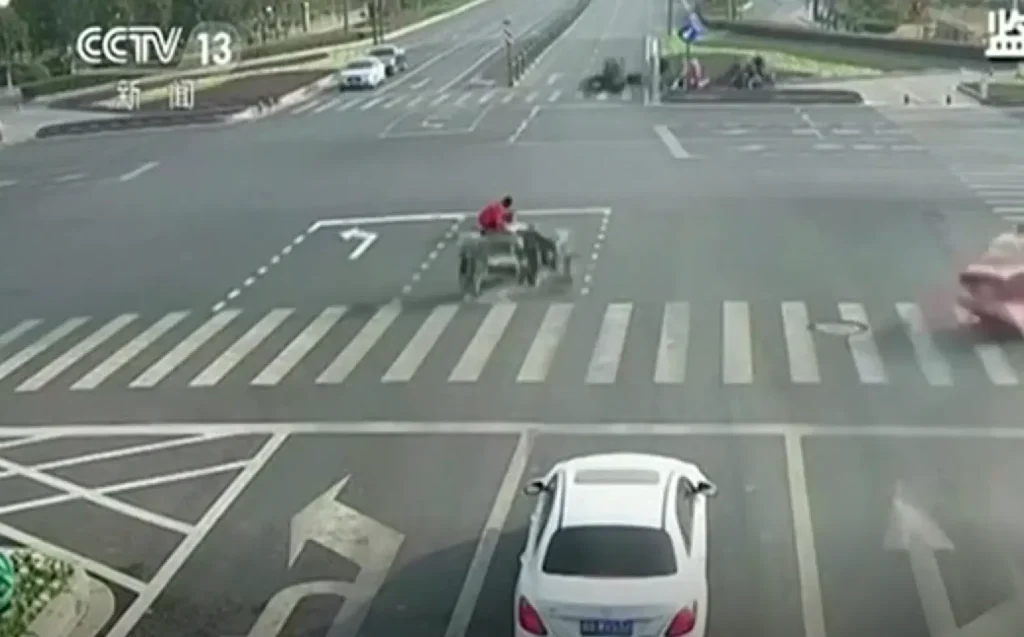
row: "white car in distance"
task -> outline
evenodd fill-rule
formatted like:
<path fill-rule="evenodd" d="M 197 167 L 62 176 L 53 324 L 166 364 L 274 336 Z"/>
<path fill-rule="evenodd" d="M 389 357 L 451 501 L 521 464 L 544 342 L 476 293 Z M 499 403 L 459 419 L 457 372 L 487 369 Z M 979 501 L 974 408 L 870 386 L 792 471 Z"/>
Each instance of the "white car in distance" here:
<path fill-rule="evenodd" d="M 373 47 L 369 50 L 369 55 L 381 60 L 384 63 L 386 71 L 389 76 L 405 71 L 407 67 L 406 53 L 404 49 L 398 46 L 385 44 Z"/>
<path fill-rule="evenodd" d="M 533 480 L 524 489 L 525 494 L 537 497 L 520 566 L 514 601 L 515 637 L 704 637 L 708 615 L 707 552 L 707 499 L 718 491 L 697 466 L 678 459 L 647 454 L 613 453 L 578 457 L 558 463 L 545 477 Z"/>
<path fill-rule="evenodd" d="M 341 90 L 352 89 L 371 89 L 376 88 L 385 82 L 387 75 L 385 66 L 379 59 L 372 57 L 362 57 L 351 60 L 339 71 L 339 86 Z"/>

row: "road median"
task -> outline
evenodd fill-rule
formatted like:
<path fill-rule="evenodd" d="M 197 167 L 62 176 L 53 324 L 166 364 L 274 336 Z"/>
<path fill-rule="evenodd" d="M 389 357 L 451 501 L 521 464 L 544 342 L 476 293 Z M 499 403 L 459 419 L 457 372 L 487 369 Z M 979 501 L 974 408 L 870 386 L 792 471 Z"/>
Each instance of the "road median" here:
<path fill-rule="evenodd" d="M 22 549 L 3 551 L 4 576 L 9 578 L 9 599 L 5 608 L 0 611 L 0 637 L 24 637 L 32 635 L 43 637 L 94 637 L 113 611 L 113 595 L 101 584 L 95 583 L 82 568 L 39 552 Z"/>
<path fill-rule="evenodd" d="M 92 105 L 90 109 L 108 116 L 46 125 L 36 131 L 35 137 L 39 139 L 115 131 L 124 131 L 183 126 L 228 123 L 250 119 L 272 112 L 276 107 L 297 102 L 311 93 L 323 90 L 333 79 L 333 75 L 322 69 L 254 75 L 224 82 L 195 92 L 195 106 L 190 110 L 175 110 L 170 108 L 169 100 L 152 100 L 142 104 L 138 110 L 121 117 L 109 117 L 116 109 Z"/>

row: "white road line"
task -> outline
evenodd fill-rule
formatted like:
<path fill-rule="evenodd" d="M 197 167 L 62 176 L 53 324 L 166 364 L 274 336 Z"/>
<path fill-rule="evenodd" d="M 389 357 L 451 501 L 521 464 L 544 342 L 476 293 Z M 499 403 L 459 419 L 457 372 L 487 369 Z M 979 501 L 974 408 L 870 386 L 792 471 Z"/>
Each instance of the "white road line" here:
<path fill-rule="evenodd" d="M 449 93 L 442 93 L 433 100 L 428 104 L 433 107 L 439 105 L 449 98 Z"/>
<path fill-rule="evenodd" d="M 0 535 L 14 542 L 49 556 L 72 564 L 76 564 L 88 571 L 100 577 L 108 580 L 132 592 L 139 594 L 147 588 L 148 584 L 109 566 L 86 557 L 77 554 L 0 522 Z"/>
<path fill-rule="evenodd" d="M 787 471 L 790 499 L 793 515 L 795 548 L 796 548 L 803 620 L 806 637 L 826 637 L 826 633 L 821 588 L 815 543 L 816 539 L 812 518 L 801 437 L 793 434 L 786 434 L 785 441 Z"/>
<path fill-rule="evenodd" d="M 86 177 L 86 173 L 72 173 L 59 176 L 53 180 L 57 183 L 66 183 L 83 179 Z"/>
<path fill-rule="evenodd" d="M 466 101 L 470 100 L 471 94 L 465 93 L 457 98 L 453 105 L 456 107 L 460 107 L 464 106 Z"/>
<path fill-rule="evenodd" d="M 298 336 L 294 339 L 256 376 L 250 385 L 263 387 L 275 386 L 301 362 L 319 343 L 341 319 L 347 313 L 347 308 L 343 306 L 334 306 L 326 309 L 316 318 L 308 324 Z"/>
<path fill-rule="evenodd" d="M 606 309 L 593 354 L 588 366 L 585 381 L 587 385 L 600 384 L 613 384 L 617 379 L 618 371 L 624 351 L 625 343 L 631 319 L 633 307 L 633 303 L 611 303 Z"/>
<path fill-rule="evenodd" d="M 487 363 L 512 319 L 517 307 L 515 303 L 498 303 L 492 306 L 449 377 L 449 382 L 458 383 L 476 382 L 481 375 Z"/>
<path fill-rule="evenodd" d="M 542 383 L 546 380 L 559 345 L 564 337 L 573 311 L 573 303 L 553 303 L 548 308 L 536 335 L 529 349 L 517 376 L 516 383 Z"/>
<path fill-rule="evenodd" d="M 753 380 L 753 358 L 750 311 L 748 304 L 744 302 L 734 301 L 727 301 L 723 303 L 722 325 L 722 380 L 725 385 L 744 384 L 751 384 Z"/>
<path fill-rule="evenodd" d="M 42 323 L 42 321 L 37 319 L 31 319 L 23 321 L 14 327 L 5 332 L 0 335 L 0 350 L 17 340 L 26 333 Z"/>
<path fill-rule="evenodd" d="M 17 185 L 18 182 L 15 180 L 0 180 L 0 189 L 1 189 Z"/>
<path fill-rule="evenodd" d="M 554 92 L 550 94 L 547 101 L 550 102 L 554 102 L 558 101 L 558 100 L 562 94 L 562 90 L 555 90 Z"/>
<path fill-rule="evenodd" d="M 10 449 L 23 446 L 36 444 L 57 438 L 60 436 L 46 435 L 37 435 L 28 437 L 20 438 L 13 440 L 9 440 L 0 444 L 0 450 Z M 5 472 L 0 473 L 0 479 L 14 474 L 12 474 Z"/>
<path fill-rule="evenodd" d="M 860 381 L 865 384 L 886 384 L 888 381 L 883 361 L 870 330 L 866 332 L 852 335 L 848 337 L 848 343 Z M 861 324 L 870 327 L 865 309 L 860 303 L 839 303 L 838 308 L 841 319 Z"/>
<path fill-rule="evenodd" d="M 140 593 L 107 634 L 106 637 L 127 637 L 189 558 L 231 505 L 241 494 L 287 439 L 287 434 L 275 434 L 264 446 L 207 511 L 193 530 L 176 548 L 149 583 Z"/>
<path fill-rule="evenodd" d="M 293 314 L 294 310 L 284 308 L 271 311 L 260 320 L 188 384 L 192 387 L 210 387 L 218 383 L 247 356 L 257 348 L 286 320 Z"/>
<path fill-rule="evenodd" d="M 658 384 L 679 384 L 685 381 L 690 328 L 690 311 L 689 304 L 685 302 L 672 302 L 666 304 L 664 308 L 654 376 L 654 382 Z"/>
<path fill-rule="evenodd" d="M 928 331 L 924 317 L 919 308 L 911 303 L 896 303 L 896 310 L 906 329 L 920 367 L 929 385 L 934 386 L 949 386 L 953 384 L 951 367 L 942 355 Z"/>
<path fill-rule="evenodd" d="M 302 114 L 311 109 L 317 106 L 320 103 L 316 100 L 311 100 L 303 104 L 297 106 L 288 113 L 292 115 L 297 115 Z"/>
<path fill-rule="evenodd" d="M 240 310 L 226 310 L 216 314 L 207 321 L 163 357 L 155 363 L 129 384 L 130 388 L 152 388 L 168 376 L 206 343 L 219 333 L 240 314 Z"/>
<path fill-rule="evenodd" d="M 548 86 L 553 86 L 559 79 L 561 75 L 560 73 L 551 73 L 548 77 L 546 82 Z"/>
<path fill-rule="evenodd" d="M 154 169 L 159 166 L 159 162 L 155 161 L 151 161 L 141 165 L 137 168 L 121 175 L 118 179 L 122 182 L 133 180 L 145 173 Z"/>
<path fill-rule="evenodd" d="M 23 476 L 50 488 L 65 492 L 79 499 L 85 500 L 101 507 L 164 529 L 173 531 L 183 535 L 188 534 L 192 529 L 191 525 L 141 508 L 101 494 L 96 491 L 23 465 L 18 464 L 0 457 L 0 467 L 6 470 Z"/>
<path fill-rule="evenodd" d="M 1017 207 L 1003 206 L 997 206 L 993 208 L 993 213 L 1000 215 L 1013 215 L 1024 214 L 1024 206 Z"/>
<path fill-rule="evenodd" d="M 362 111 L 366 111 L 370 109 L 384 101 L 387 97 L 377 97 L 371 99 L 358 108 Z"/>
<path fill-rule="evenodd" d="M 52 330 L 38 340 L 4 360 L 0 365 L 0 380 L 8 377 L 33 359 L 41 354 L 86 323 L 90 319 L 83 317 L 79 317 L 68 320 Z"/>
<path fill-rule="evenodd" d="M 341 103 L 341 98 L 335 97 L 321 104 L 312 110 L 313 114 L 319 114 L 336 106 Z"/>
<path fill-rule="evenodd" d="M 820 372 L 813 334 L 810 325 L 809 314 L 805 303 L 791 301 L 782 303 L 781 309 L 784 332 L 792 382 L 799 384 L 817 384 L 821 382 Z"/>
<path fill-rule="evenodd" d="M 497 91 L 492 89 L 483 94 L 477 103 L 482 105 L 488 103 L 497 93 Z"/>
<path fill-rule="evenodd" d="M 459 306 L 452 304 L 447 304 L 436 307 L 427 318 L 382 378 L 383 383 L 397 383 L 410 381 L 427 357 L 457 313 Z"/>
<path fill-rule="evenodd" d="M 501 103 L 503 104 L 507 104 L 511 102 L 516 96 L 516 94 L 512 92 L 508 93 L 502 98 Z"/>
<path fill-rule="evenodd" d="M 532 103 L 537 100 L 539 96 L 539 92 L 535 91 L 531 91 L 525 98 L 524 101 L 527 103 Z"/>
<path fill-rule="evenodd" d="M 33 465 L 33 470 L 46 471 L 108 460 L 123 458 L 190 445 L 204 443 L 226 438 L 232 434 L 198 434 L 167 441 L 137 445 L 65 458 Z M 0 474 L 0 480 L 17 475 L 13 472 L 5 471 Z M 40 439 L 48 439 L 53 437 L 47 436 Z"/>
<path fill-rule="evenodd" d="M 1018 375 L 1013 367 L 1004 351 L 997 345 L 989 343 L 977 343 L 974 348 L 990 381 L 997 386 L 1017 386 L 1019 382 Z M 972 319 L 969 312 L 957 305 L 954 309 L 959 324 L 963 325 Z"/>
<path fill-rule="evenodd" d="M 663 125 L 654 126 L 654 131 L 666 147 L 673 158 L 678 159 L 689 159 L 691 156 L 681 144 L 680 140 L 676 137 L 668 127 Z"/>
<path fill-rule="evenodd" d="M 361 99 L 357 98 L 346 101 L 336 109 L 336 112 L 343 112 L 348 110 L 358 105 L 361 101 Z"/>
<path fill-rule="evenodd" d="M 607 101 L 608 97 L 608 93 L 602 92 L 597 95 L 596 99 L 599 101 Z"/>
<path fill-rule="evenodd" d="M 16 392 L 30 392 L 39 390 L 73 365 L 106 342 L 138 318 L 136 314 L 125 314 L 112 320 L 95 332 L 75 345 L 22 383 L 16 388 Z"/>
<path fill-rule="evenodd" d="M 470 622 L 508 517 L 524 477 L 532 447 L 532 437 L 525 433 L 520 435 L 493 503 L 491 511 L 487 519 L 450 618 L 444 637 L 463 637 L 467 634 Z"/>
<path fill-rule="evenodd" d="M 541 107 L 534 106 L 509 138 L 507 142 L 511 144 L 515 143 L 539 113 Z"/>
<path fill-rule="evenodd" d="M 243 469 L 250 461 L 244 460 L 218 465 L 188 470 L 172 474 L 158 475 L 126 482 L 107 485 L 91 490 L 98 495 L 107 496 L 139 489 L 150 488 Z M 79 496 L 67 493 L 49 496 L 14 503 L 0 507 L 0 516 L 41 508 L 78 500 Z"/>
<path fill-rule="evenodd" d="M 316 380 L 316 384 L 339 384 L 344 382 L 356 367 L 398 317 L 401 309 L 395 304 L 390 304 L 379 309 L 363 327 L 360 331 Z"/>
<path fill-rule="evenodd" d="M 165 316 L 141 334 L 124 345 L 115 353 L 101 363 L 71 386 L 71 390 L 77 391 L 94 389 L 132 360 L 148 347 L 178 324 L 188 316 L 188 312 L 175 312 Z"/>

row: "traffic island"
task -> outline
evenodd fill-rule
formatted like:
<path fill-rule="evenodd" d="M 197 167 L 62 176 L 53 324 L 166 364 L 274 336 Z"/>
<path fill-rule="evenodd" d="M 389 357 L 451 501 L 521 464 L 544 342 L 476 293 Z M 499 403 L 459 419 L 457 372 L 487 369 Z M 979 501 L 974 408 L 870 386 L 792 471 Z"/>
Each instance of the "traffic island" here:
<path fill-rule="evenodd" d="M 980 82 L 966 82 L 958 84 L 957 91 L 987 106 L 1000 107 L 1019 107 L 1024 106 L 1024 81 L 1004 81 L 1002 82 L 989 82 L 987 89 L 987 95 Z"/>
<path fill-rule="evenodd" d="M 34 551 L 26 550 L 14 550 L 0 555 L 0 601 L 6 602 L 0 617 L 0 637 L 64 637 L 70 634 L 85 618 L 89 609 L 90 589 L 90 578 L 83 570 L 68 563 Z"/>
<path fill-rule="evenodd" d="M 775 88 L 757 89 L 708 88 L 694 91 L 678 90 L 668 91 L 662 94 L 662 102 L 680 104 L 723 103 L 760 104 L 768 103 L 797 105 L 811 105 L 862 104 L 863 100 L 860 94 L 854 91 L 819 89 L 779 89 Z"/>
<path fill-rule="evenodd" d="M 219 124 L 253 118 L 273 111 L 277 107 L 295 102 L 325 88 L 334 78 L 322 69 L 246 76 L 206 87 L 196 86 L 193 109 L 177 110 L 171 108 L 166 89 L 157 93 L 144 94 L 138 110 L 122 117 L 107 117 L 58 123 L 41 127 L 34 137 L 41 139 L 115 131 L 123 131 L 188 126 Z M 102 112 L 118 112 L 109 108 Z"/>

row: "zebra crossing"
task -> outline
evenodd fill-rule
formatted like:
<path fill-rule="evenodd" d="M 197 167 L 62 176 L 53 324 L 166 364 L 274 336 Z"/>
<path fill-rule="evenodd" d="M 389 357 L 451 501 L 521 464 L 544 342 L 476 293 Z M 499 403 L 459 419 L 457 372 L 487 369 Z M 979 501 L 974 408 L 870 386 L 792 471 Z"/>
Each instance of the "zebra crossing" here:
<path fill-rule="evenodd" d="M 536 105 L 585 100 L 589 102 L 616 104 L 635 102 L 643 98 L 628 90 L 617 95 L 603 92 L 589 97 L 578 91 L 554 88 L 536 89 L 514 89 L 459 90 L 436 93 L 428 92 L 369 94 L 325 94 L 297 106 L 287 111 L 288 116 L 307 116 L 334 113 L 403 110 L 428 110 L 443 107 L 467 108 L 517 104 Z"/>
<path fill-rule="evenodd" d="M 989 207 L 994 214 L 1012 220 L 1024 220 L 1024 166 L 1004 166 L 990 166 L 983 169 L 969 168 L 956 171 L 960 178 L 971 191 Z"/>
<path fill-rule="evenodd" d="M 777 382 L 782 368 L 794 386 L 832 386 L 849 381 L 869 386 L 894 384 L 905 378 L 910 359 L 918 382 L 931 387 L 950 387 L 969 376 L 995 387 L 1019 386 L 1024 353 L 1011 345 L 961 340 L 957 346 L 940 337 L 929 312 L 910 302 L 886 306 L 848 302 L 826 305 L 789 301 L 776 304 L 733 301 L 712 305 L 680 301 L 661 303 L 547 303 L 447 304 L 425 308 L 405 308 L 396 304 L 367 309 L 333 306 L 316 313 L 280 307 L 261 314 L 232 308 L 212 314 L 174 312 L 148 320 L 134 313 L 106 319 L 76 317 L 52 324 L 37 319 L 25 320 L 0 333 L 0 395 L 33 394 L 46 389 L 74 392 L 120 389 L 140 391 L 162 388 L 206 390 L 222 385 L 262 388 L 303 385 L 336 386 L 359 380 L 394 387 L 416 382 L 466 384 L 502 377 L 510 384 L 526 386 L 556 382 L 598 386 L 650 384 L 661 387 L 706 382 L 728 387 Z"/>

